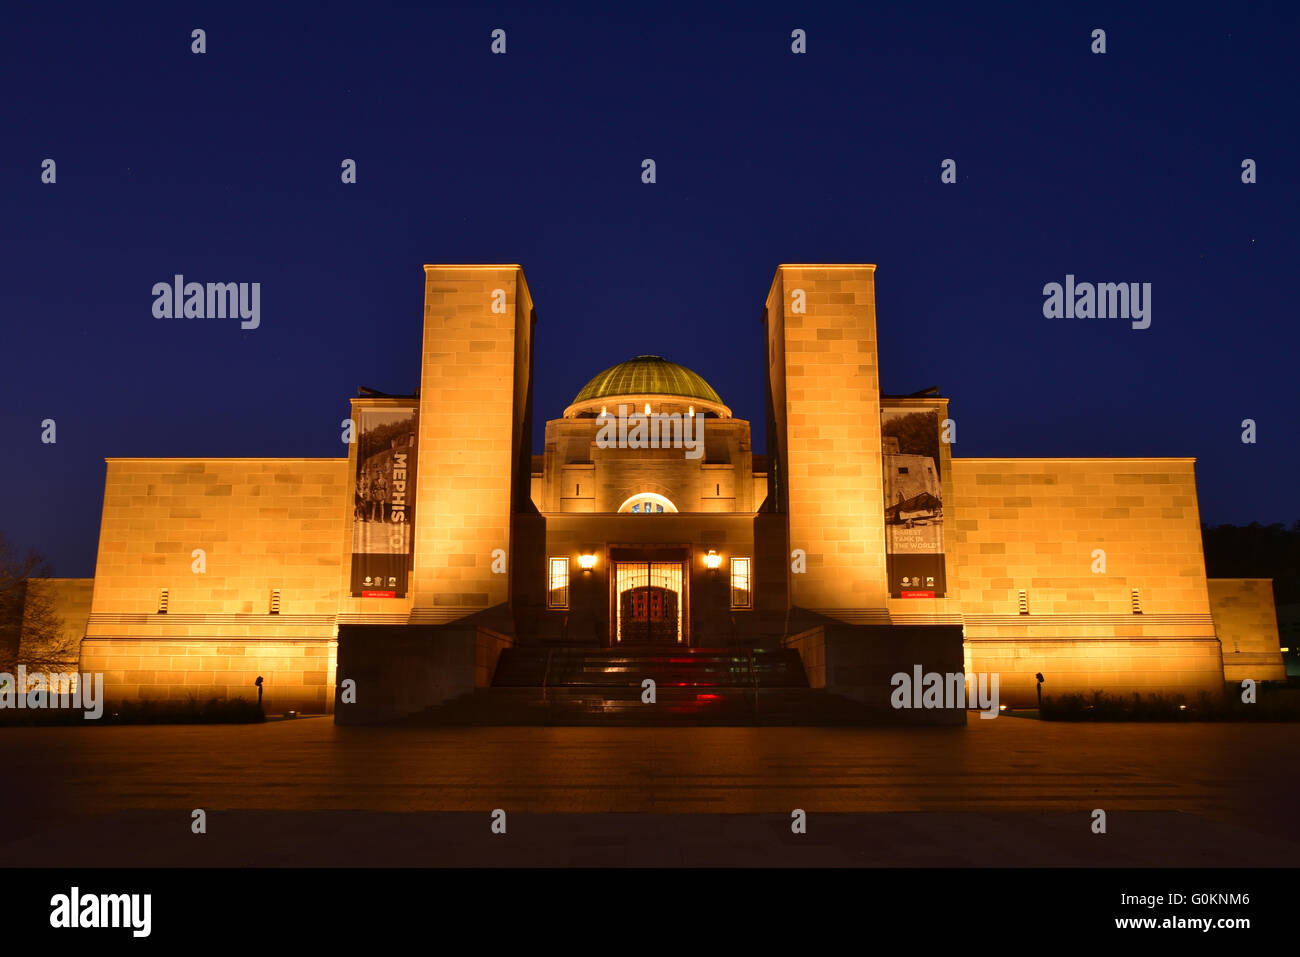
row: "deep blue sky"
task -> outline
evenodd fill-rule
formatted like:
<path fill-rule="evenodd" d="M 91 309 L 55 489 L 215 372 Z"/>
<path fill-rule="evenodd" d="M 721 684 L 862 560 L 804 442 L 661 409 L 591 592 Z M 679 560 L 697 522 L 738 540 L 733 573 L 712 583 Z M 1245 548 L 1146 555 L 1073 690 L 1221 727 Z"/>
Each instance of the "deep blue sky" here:
<path fill-rule="evenodd" d="M 778 262 L 876 262 L 882 389 L 894 393 L 940 385 L 958 423 L 957 456 L 1197 456 L 1202 518 L 1213 523 L 1297 519 L 1297 293 L 1299 31 L 1295 7 L 990 5 L 743 4 L 715 14 L 703 5 L 618 4 L 569 13 L 549 3 L 462 10 L 367 4 L 37 4 L 0 13 L 0 158 L 3 472 L 0 531 L 45 552 L 61 576 L 92 574 L 106 456 L 340 456 L 339 424 L 358 385 L 409 392 L 418 382 L 424 262 L 522 262 L 538 309 L 535 403 L 539 422 L 558 415 L 591 374 L 634 353 L 656 352 L 697 369 L 763 440 L 762 301 Z M 178 272 L 193 280 L 261 282 L 262 328 L 244 333 L 233 320 L 155 320 L 150 287 Z M 1041 287 L 1069 273 L 1082 280 L 1152 282 L 1152 328 L 1135 332 L 1122 320 L 1045 320 Z M 358 185 L 339 182 L 344 157 L 358 160 Z M 1258 420 L 1258 445 L 1239 441 L 1244 417 Z M 490 32 L 507 30 L 508 54 L 490 55 Z M 808 31 L 808 54 L 790 53 L 792 28 Z M 956 159 L 959 183 L 940 184 L 940 162 Z M 40 444 L 43 418 L 57 420 L 57 445 Z M 207 30 L 208 53 L 190 53 L 192 28 Z M 1241 184 L 1240 162 L 1257 160 L 1259 183 Z M 1094 27 L 1107 30 L 1107 54 L 1089 53 Z M 658 162 L 657 184 L 640 183 L 644 157 Z M 44 158 L 57 160 L 57 184 L 39 182 Z"/>

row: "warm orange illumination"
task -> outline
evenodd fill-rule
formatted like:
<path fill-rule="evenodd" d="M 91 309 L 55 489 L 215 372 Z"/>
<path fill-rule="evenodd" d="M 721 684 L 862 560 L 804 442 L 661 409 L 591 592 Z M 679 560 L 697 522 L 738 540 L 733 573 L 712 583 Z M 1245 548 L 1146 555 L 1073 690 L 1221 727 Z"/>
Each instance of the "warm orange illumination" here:
<path fill-rule="evenodd" d="M 715 550 L 710 549 L 705 558 L 706 567 L 712 571 L 720 567 L 721 557 Z"/>
<path fill-rule="evenodd" d="M 645 403 L 645 415 L 648 416 L 651 414 L 651 408 L 649 403 Z"/>
<path fill-rule="evenodd" d="M 548 607 L 554 609 L 567 609 L 569 605 L 568 595 L 569 589 L 569 559 L 565 557 L 553 557 L 549 559 Z"/>
<path fill-rule="evenodd" d="M 636 511 L 642 514 L 651 514 L 674 513 L 678 511 L 674 504 L 664 496 L 650 492 L 642 492 L 631 496 L 620 505 L 618 512 L 625 513 Z"/>
<path fill-rule="evenodd" d="M 752 607 L 750 573 L 750 561 L 748 557 L 740 557 L 732 556 L 730 560 L 731 584 L 731 609 L 747 609 Z"/>
<path fill-rule="evenodd" d="M 579 555 L 579 564 L 582 570 L 587 571 L 591 570 L 594 566 L 596 562 L 596 555 L 589 553 Z"/>

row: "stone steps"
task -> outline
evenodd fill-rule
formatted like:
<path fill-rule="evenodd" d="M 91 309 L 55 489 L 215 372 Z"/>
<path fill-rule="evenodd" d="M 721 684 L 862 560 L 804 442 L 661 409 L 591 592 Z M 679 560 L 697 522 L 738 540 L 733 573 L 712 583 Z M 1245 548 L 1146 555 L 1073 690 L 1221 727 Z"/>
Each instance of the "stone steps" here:
<path fill-rule="evenodd" d="M 522 647 L 502 651 L 492 685 L 412 716 L 407 723 L 419 725 L 624 725 L 628 726 L 715 725 L 863 725 L 889 719 L 856 701 L 810 688 L 798 652 L 788 649 L 772 650 L 624 648 L 615 649 Z M 642 702 L 644 679 L 655 680 L 655 703 Z"/>
<path fill-rule="evenodd" d="M 479 689 L 407 719 L 408 724 L 434 726 L 479 725 L 564 725 L 687 726 L 710 725 L 741 726 L 856 725 L 888 723 L 890 718 L 849 699 L 814 689 L 759 689 L 756 708 L 754 692 L 738 689 L 658 689 L 655 704 L 642 703 L 640 689 L 567 688 L 542 690 L 534 688 L 493 688 Z"/>
<path fill-rule="evenodd" d="M 501 652 L 492 687 L 583 688 L 641 688 L 645 678 L 653 679 L 658 687 L 700 688 L 809 687 L 798 651 L 787 649 L 726 650 L 693 648 L 671 649 L 619 649 L 516 647 Z"/>

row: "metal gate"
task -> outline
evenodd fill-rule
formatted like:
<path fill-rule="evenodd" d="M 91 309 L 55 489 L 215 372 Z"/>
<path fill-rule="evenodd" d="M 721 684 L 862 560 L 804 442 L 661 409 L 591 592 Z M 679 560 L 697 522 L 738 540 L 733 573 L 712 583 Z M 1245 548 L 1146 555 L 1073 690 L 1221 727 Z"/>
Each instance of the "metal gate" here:
<path fill-rule="evenodd" d="M 683 642 L 682 615 L 683 598 L 682 593 L 683 565 L 678 562 L 617 562 L 615 568 L 615 591 L 616 643 L 651 643 L 676 644 Z"/>

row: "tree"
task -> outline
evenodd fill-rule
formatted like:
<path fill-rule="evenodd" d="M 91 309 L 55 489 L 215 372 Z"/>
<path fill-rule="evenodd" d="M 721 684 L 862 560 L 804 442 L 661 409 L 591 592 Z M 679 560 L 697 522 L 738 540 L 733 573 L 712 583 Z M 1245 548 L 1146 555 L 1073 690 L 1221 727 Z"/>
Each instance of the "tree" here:
<path fill-rule="evenodd" d="M 47 561 L 33 549 L 21 556 L 4 535 L 0 532 L 0 672 L 14 673 L 18 663 L 25 664 L 29 671 L 62 670 L 68 659 L 62 648 L 62 623 L 49 596 L 31 585 L 32 579 L 50 577 L 51 570 Z M 20 660 L 20 639 L 23 646 Z"/>
<path fill-rule="evenodd" d="M 1282 605 L 1300 602 L 1300 521 L 1289 528 L 1279 523 L 1266 526 L 1256 523 L 1243 526 L 1223 525 L 1202 527 L 1207 577 L 1273 578 L 1276 603 Z"/>

